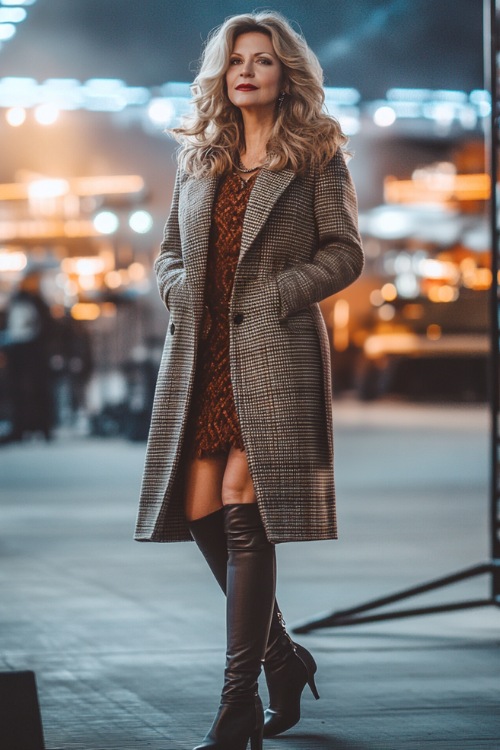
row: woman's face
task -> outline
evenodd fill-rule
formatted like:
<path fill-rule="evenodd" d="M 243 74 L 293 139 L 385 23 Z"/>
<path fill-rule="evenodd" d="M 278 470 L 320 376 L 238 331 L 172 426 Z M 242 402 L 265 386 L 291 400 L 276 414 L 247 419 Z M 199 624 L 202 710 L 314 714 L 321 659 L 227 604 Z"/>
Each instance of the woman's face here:
<path fill-rule="evenodd" d="M 226 76 L 228 96 L 231 102 L 240 109 L 257 110 L 273 110 L 280 93 L 283 69 L 281 64 L 274 51 L 270 37 L 266 34 L 259 32 L 248 32 L 240 35 L 235 41 Z"/>

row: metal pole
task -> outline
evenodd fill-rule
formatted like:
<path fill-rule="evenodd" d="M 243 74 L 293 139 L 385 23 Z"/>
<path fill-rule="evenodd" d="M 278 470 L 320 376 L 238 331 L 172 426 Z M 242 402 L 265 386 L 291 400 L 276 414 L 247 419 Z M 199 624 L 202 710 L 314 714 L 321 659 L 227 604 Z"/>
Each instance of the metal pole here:
<path fill-rule="evenodd" d="M 484 57 L 485 87 L 491 94 L 491 111 L 485 127 L 486 162 L 490 177 L 491 184 L 489 206 L 489 218 L 491 249 L 491 266 L 492 278 L 490 300 L 491 342 L 490 369 L 491 445 L 490 507 L 491 541 L 491 554 L 493 563 L 492 588 L 492 597 L 495 603 L 500 606 L 500 483 L 499 460 L 500 443 L 499 362 L 500 335 L 499 324 L 499 237 L 498 214 L 499 210 L 498 179 L 499 115 L 498 90 L 498 59 L 497 0 L 484 0 Z"/>

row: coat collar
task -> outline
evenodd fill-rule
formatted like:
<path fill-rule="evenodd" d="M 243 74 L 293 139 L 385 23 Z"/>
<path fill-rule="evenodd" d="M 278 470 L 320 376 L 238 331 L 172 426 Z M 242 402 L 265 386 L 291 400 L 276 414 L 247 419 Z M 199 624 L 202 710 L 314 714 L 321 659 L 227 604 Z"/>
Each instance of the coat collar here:
<path fill-rule="evenodd" d="M 183 216 L 181 218 L 185 223 L 185 236 L 188 244 L 184 249 L 184 257 L 188 274 L 193 273 L 197 281 L 204 281 L 204 272 L 208 251 L 209 238 L 215 194 L 220 177 L 205 177 L 196 179 L 189 179 L 185 185 L 185 192 L 181 199 Z M 290 168 L 275 172 L 262 169 L 256 179 L 249 198 L 245 214 L 239 259 L 241 261 L 263 227 L 274 205 L 296 175 Z M 190 257 L 193 252 L 192 263 Z"/>
<path fill-rule="evenodd" d="M 249 198 L 245 214 L 241 246 L 240 261 L 262 228 L 276 202 L 294 178 L 295 174 L 290 168 L 279 171 L 270 171 L 263 168 L 257 176 Z M 195 231 L 197 243 L 208 238 L 211 224 L 212 212 L 216 190 L 220 177 L 205 177 L 204 178 L 188 180 L 188 192 L 185 198 L 189 205 L 189 218 L 193 218 L 195 223 L 189 229 Z"/>

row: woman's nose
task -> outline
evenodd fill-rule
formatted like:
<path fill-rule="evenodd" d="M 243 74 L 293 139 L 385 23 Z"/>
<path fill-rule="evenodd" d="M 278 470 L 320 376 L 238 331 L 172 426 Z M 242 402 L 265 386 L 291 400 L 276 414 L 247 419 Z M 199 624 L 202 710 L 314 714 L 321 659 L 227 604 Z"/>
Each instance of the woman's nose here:
<path fill-rule="evenodd" d="M 251 63 L 245 63 L 242 70 L 241 75 L 245 77 L 251 77 L 254 75 L 253 70 Z"/>

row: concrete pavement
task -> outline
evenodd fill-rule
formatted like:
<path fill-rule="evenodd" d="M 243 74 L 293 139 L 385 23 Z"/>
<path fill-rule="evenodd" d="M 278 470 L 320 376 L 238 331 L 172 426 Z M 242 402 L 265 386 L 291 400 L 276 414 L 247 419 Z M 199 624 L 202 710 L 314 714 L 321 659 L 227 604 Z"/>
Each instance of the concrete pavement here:
<path fill-rule="evenodd" d="M 91 440 L 61 435 L 53 444 L 34 442 L 0 449 L 1 532 L 0 536 L 1 644 L 0 669 L 32 669 L 36 672 L 47 748 L 51 750 L 190 750 L 206 733 L 218 704 L 224 660 L 224 600 L 194 544 L 137 544 L 132 538 L 145 445 L 115 440 Z M 419 406 L 341 402 L 335 404 L 336 460 L 340 537 L 339 541 L 278 546 L 280 603 L 289 624 L 327 609 L 347 607 L 487 559 L 488 416 L 484 407 Z M 305 694 L 302 723 L 281 738 L 265 741 L 268 750 L 500 750 L 500 610 L 489 608 L 321 631 L 300 638 L 317 657 L 320 702 Z M 419 604 L 487 595 L 487 580 L 478 579 L 418 598 Z"/>

